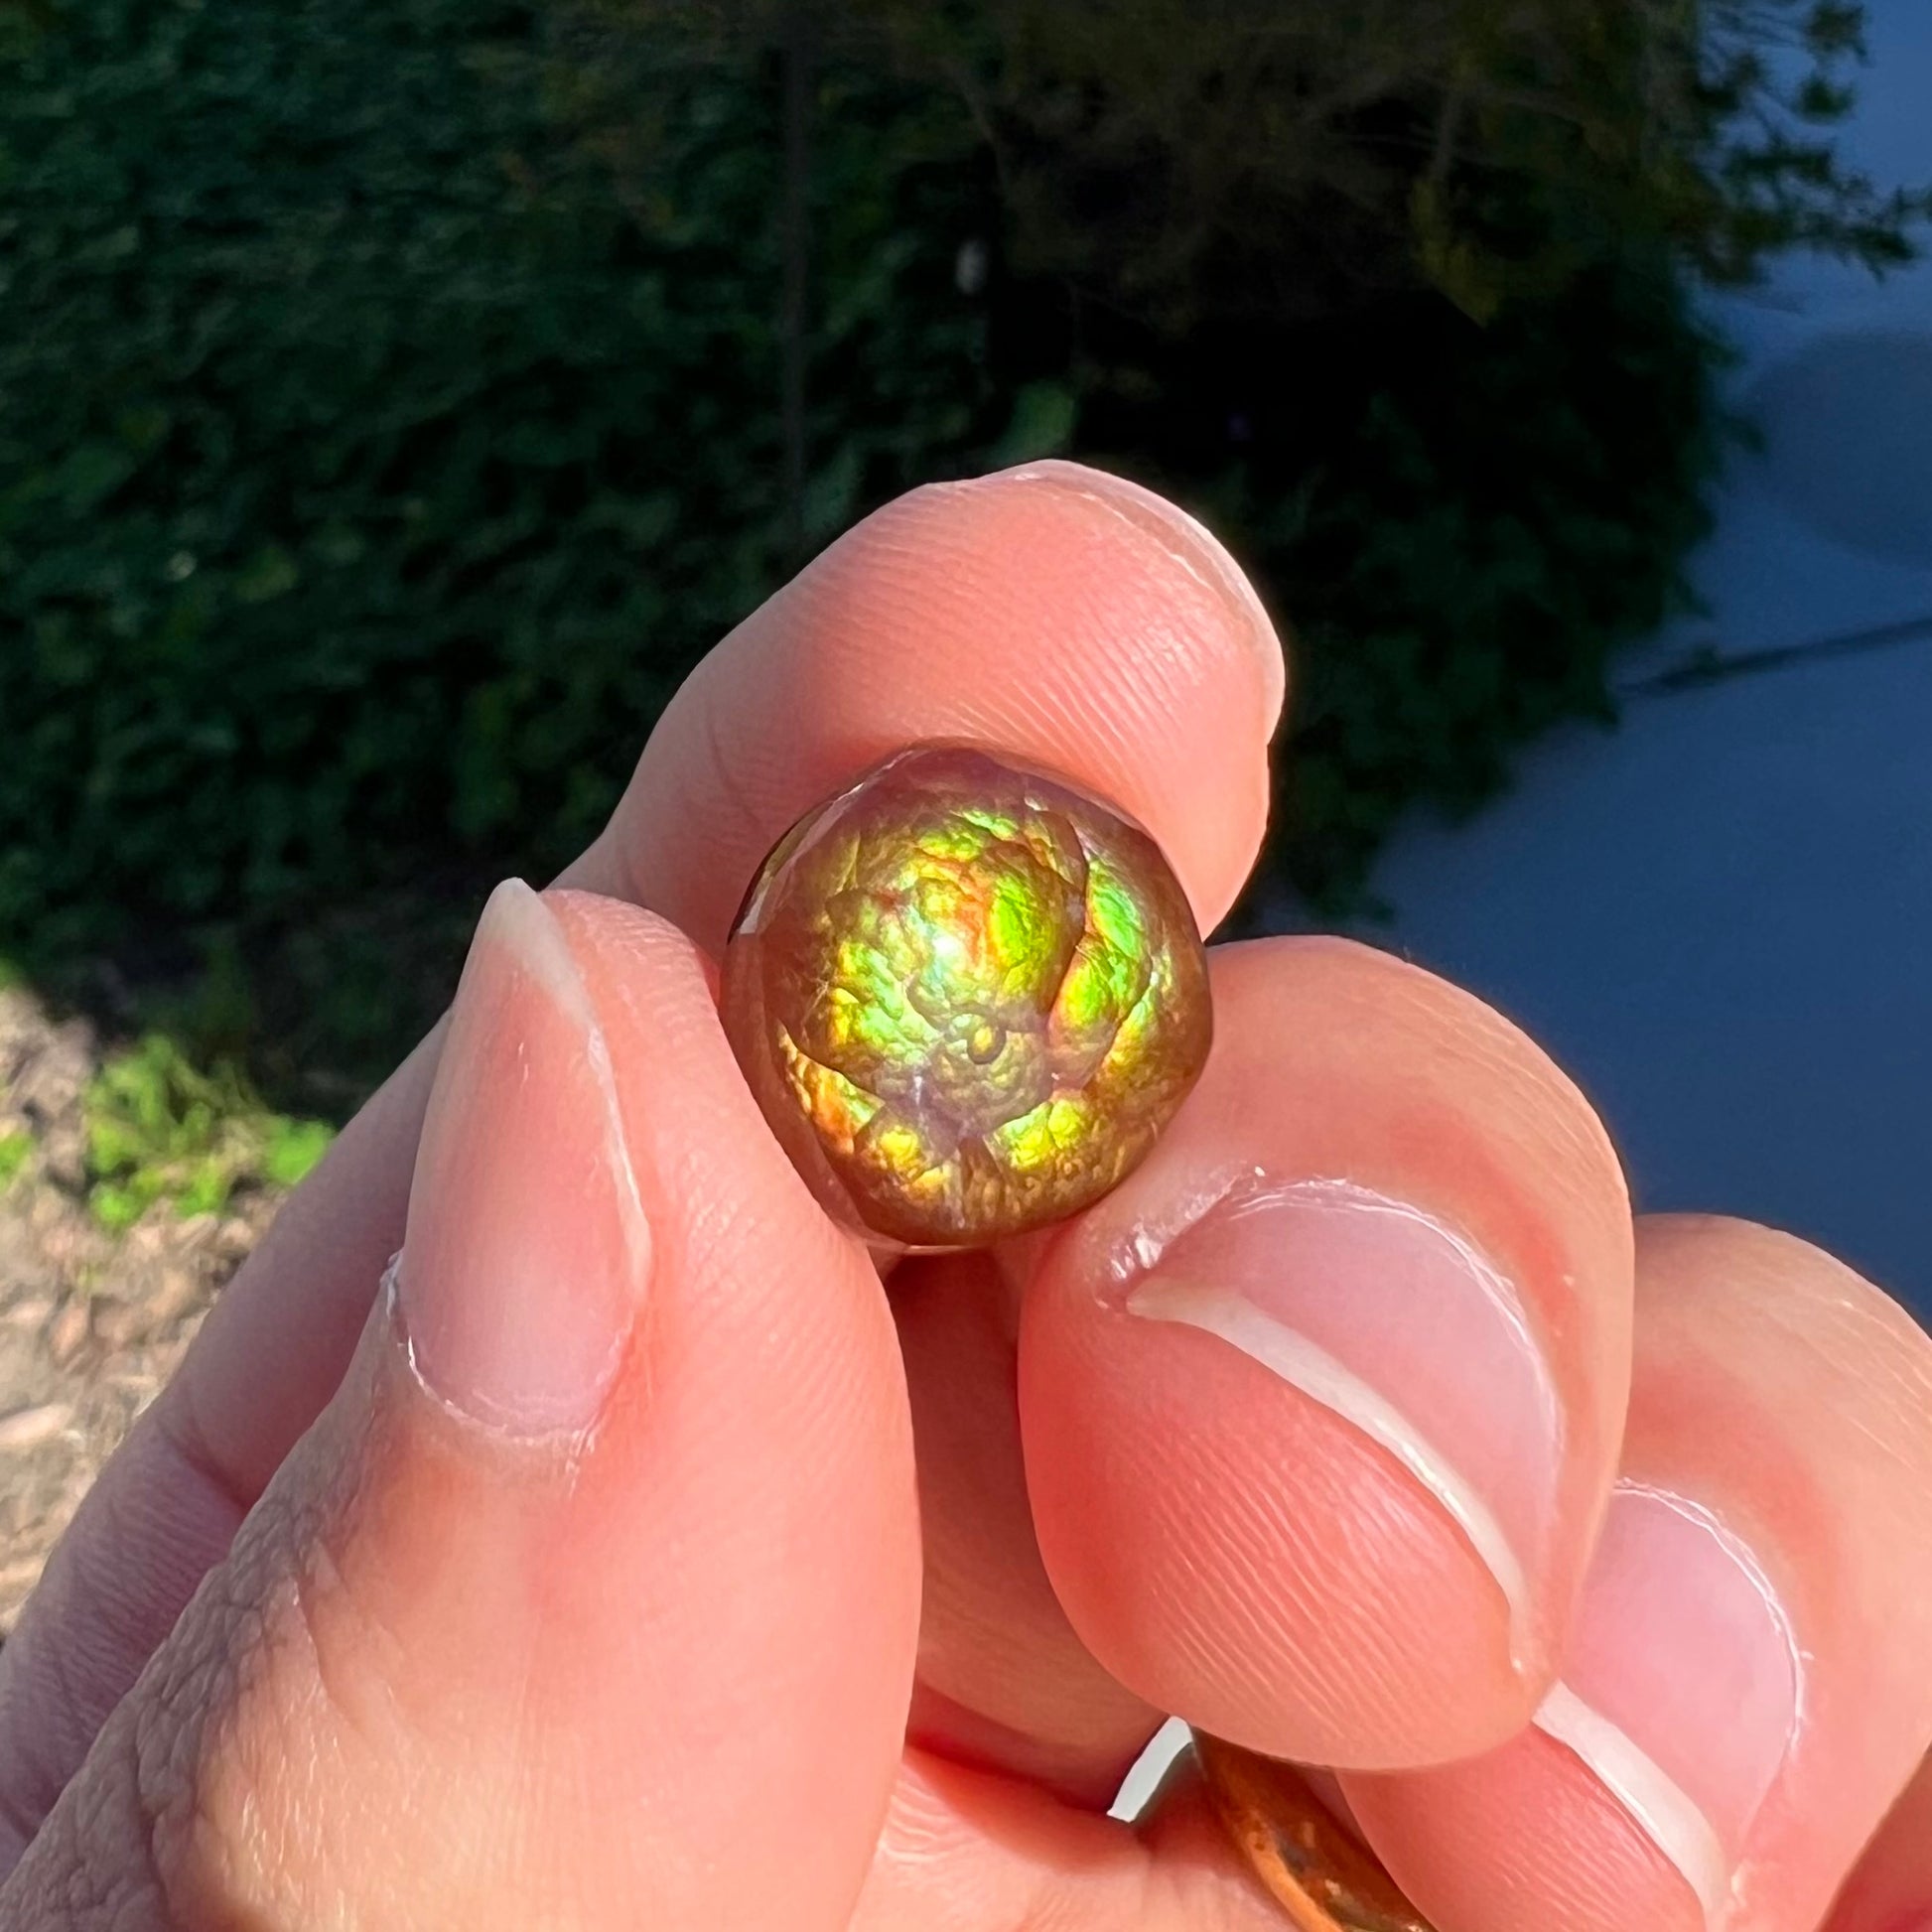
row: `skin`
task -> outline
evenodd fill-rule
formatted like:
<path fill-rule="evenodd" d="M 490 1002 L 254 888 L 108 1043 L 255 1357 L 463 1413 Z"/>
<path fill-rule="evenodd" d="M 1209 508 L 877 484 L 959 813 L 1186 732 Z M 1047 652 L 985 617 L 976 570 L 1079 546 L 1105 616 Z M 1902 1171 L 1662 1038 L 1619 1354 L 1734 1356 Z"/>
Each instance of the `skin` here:
<path fill-rule="evenodd" d="M 0 1922 L 21 1929 L 403 1925 L 715 1928 L 1259 1932 L 1281 1924 L 1179 1773 L 1135 1828 L 1104 1815 L 1119 1775 L 1168 1710 L 1271 1751 L 1338 1765 L 1335 1797 L 1445 1932 L 1698 1926 L 1707 1918 L 1682 1869 L 1533 1715 L 1581 1658 L 1580 1611 L 1617 1477 L 1695 1499 L 1774 1589 L 1803 1674 L 1803 1721 L 1725 1836 L 1728 1926 L 1757 1931 L 1907 1932 L 1932 1924 L 1932 1786 L 1922 1774 L 1885 1826 L 1932 1735 L 1932 1344 L 1883 1295 L 1802 1242 L 1730 1221 L 1633 1222 L 1614 1157 L 1587 1102 L 1527 1038 L 1461 992 L 1361 947 L 1289 939 L 1215 950 L 1217 1044 L 1202 1084 L 1150 1164 L 1081 1221 L 998 1253 L 875 1266 L 815 1208 L 759 1119 L 717 1027 L 713 968 L 744 882 L 797 815 L 898 745 L 946 738 L 1064 771 L 1151 829 L 1210 927 L 1255 860 L 1285 680 L 1281 648 L 1231 563 L 1157 501 L 1067 465 L 914 493 L 862 524 L 719 645 L 666 713 L 610 827 L 551 894 L 493 900 L 453 1019 L 396 1072 L 282 1215 L 81 1511 L 0 1664 Z M 1509 1284 L 1555 1434 L 1515 1613 L 1468 1536 L 1396 1454 L 1214 1333 L 1126 1309 L 1112 1265 L 1127 1240 L 1254 1169 L 1363 1187 L 1479 1252 Z M 617 1355 L 591 1346 L 610 1308 L 639 1310 Z M 484 1302 L 512 1312 L 495 1345 L 463 1324 Z M 396 1303 L 376 1293 L 409 1228 Z"/>

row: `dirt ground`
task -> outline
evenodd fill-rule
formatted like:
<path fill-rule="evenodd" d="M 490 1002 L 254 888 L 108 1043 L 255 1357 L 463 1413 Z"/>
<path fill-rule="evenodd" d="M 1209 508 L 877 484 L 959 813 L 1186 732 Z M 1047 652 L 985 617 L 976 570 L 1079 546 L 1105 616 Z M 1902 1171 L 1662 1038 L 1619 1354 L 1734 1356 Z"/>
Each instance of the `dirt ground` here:
<path fill-rule="evenodd" d="M 25 1167 L 0 1192 L 0 1637 L 11 1628 L 53 1546 L 107 1456 L 168 1378 L 220 1288 L 271 1219 L 278 1200 L 263 1193 L 235 1202 L 228 1214 L 184 1220 L 163 1207 L 117 1238 L 96 1227 L 85 1206 L 81 1094 L 98 1065 L 98 1042 L 84 1020 L 55 1021 L 24 987 L 0 987 L 0 1135 L 26 1127 L 37 1143 Z"/>

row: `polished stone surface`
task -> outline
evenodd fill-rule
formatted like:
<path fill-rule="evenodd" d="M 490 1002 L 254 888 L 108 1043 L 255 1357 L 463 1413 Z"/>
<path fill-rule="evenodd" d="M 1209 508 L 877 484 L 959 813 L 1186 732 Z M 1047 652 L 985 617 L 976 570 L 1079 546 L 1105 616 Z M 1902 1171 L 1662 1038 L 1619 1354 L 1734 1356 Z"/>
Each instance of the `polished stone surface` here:
<path fill-rule="evenodd" d="M 975 1246 L 1053 1222 L 1102 1196 L 1142 1160 L 1200 1072 L 1212 1034 L 1205 957 L 1183 891 L 1148 835 L 1074 789 L 962 748 L 923 747 L 898 755 L 805 817 L 769 857 L 749 895 L 727 950 L 722 998 L 727 1032 L 765 1116 L 821 1202 L 847 1225 L 887 1244 L 915 1250 Z"/>

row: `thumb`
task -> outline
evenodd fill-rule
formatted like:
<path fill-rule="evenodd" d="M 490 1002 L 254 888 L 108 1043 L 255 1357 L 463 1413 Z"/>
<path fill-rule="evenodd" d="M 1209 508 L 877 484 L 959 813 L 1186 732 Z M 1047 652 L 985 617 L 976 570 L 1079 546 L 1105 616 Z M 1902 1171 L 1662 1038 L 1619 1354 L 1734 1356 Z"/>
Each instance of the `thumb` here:
<path fill-rule="evenodd" d="M 506 885 L 490 899 L 466 969 L 416 1170 L 405 1249 L 348 1376 L 119 1710 L 0 1896 L 0 1921 L 24 1928 L 461 1925 L 473 1932 L 534 1927 L 843 1927 L 863 1882 L 899 1752 L 916 1637 L 917 1558 L 909 1433 L 892 1325 L 871 1263 L 820 1215 L 761 1124 L 724 1044 L 701 956 L 661 921 L 617 902 Z"/>

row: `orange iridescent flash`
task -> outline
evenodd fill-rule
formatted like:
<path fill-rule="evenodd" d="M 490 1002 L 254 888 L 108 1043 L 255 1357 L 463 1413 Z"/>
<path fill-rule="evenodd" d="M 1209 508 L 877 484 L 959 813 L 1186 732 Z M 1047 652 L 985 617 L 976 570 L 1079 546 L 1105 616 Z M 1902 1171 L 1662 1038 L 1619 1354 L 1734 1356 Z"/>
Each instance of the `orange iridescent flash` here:
<path fill-rule="evenodd" d="M 1146 833 L 1068 786 L 960 748 L 924 747 L 898 755 L 802 819 L 763 864 L 726 952 L 723 1005 L 728 1034 L 767 1120 L 822 1202 L 847 1224 L 883 1242 L 914 1250 L 975 1246 L 1058 1220 L 1102 1196 L 1139 1164 L 1199 1074 L 1212 1034 L 1205 958 L 1188 903 L 1165 859 Z"/>

